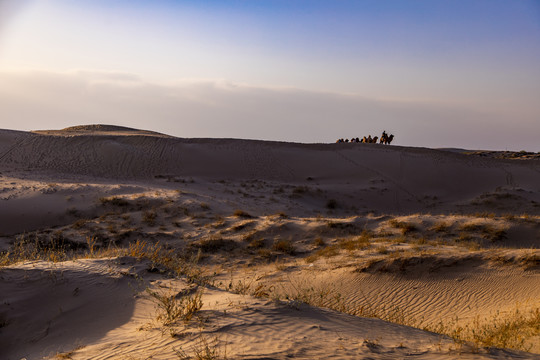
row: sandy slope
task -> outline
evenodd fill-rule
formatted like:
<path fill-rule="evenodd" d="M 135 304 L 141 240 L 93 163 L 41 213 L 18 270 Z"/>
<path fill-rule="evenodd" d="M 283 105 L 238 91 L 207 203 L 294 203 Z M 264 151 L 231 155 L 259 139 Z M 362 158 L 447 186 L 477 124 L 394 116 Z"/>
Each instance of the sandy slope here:
<path fill-rule="evenodd" d="M 441 336 L 375 319 L 360 318 L 296 303 L 278 303 L 208 288 L 203 290 L 203 306 L 198 319 L 187 325 L 182 324 L 164 329 L 156 319 L 155 304 L 144 291 L 145 287 L 166 293 L 178 293 L 193 287 L 180 280 L 169 280 L 147 273 L 148 264 L 141 264 L 130 258 L 112 260 L 82 260 L 59 264 L 53 269 L 46 263 L 29 263 L 2 270 L 1 287 L 8 290 L 8 296 L 2 310 L 12 324 L 9 333 L 3 334 L 1 346 L 5 359 L 36 358 L 43 356 L 64 356 L 75 359 L 140 359 L 144 358 L 163 359 L 175 358 L 175 351 L 198 347 L 202 338 L 211 344 L 219 344 L 220 354 L 233 358 L 253 359 L 318 358 L 355 359 L 362 358 L 381 359 L 400 358 L 423 359 L 451 359 L 458 356 L 458 352 L 445 350 L 454 344 Z M 495 350 L 490 354 L 468 354 L 463 349 L 460 358 L 469 359 L 496 358 L 533 358 L 535 356 Z M 170 336 L 171 332 L 183 333 L 183 336 Z"/>
<path fill-rule="evenodd" d="M 232 358 L 382 358 L 456 358 L 455 342 L 434 334 L 373 319 L 351 316 L 294 302 L 279 302 L 237 294 L 240 284 L 248 294 L 261 285 L 271 298 L 311 296 L 314 303 L 356 313 L 362 309 L 400 309 L 414 323 L 432 324 L 457 318 L 466 323 L 478 317 L 540 307 L 540 162 L 536 160 L 508 160 L 461 154 L 449 151 L 368 144 L 303 144 L 227 139 L 182 139 L 145 131 L 100 125 L 30 133 L 0 129 L 0 250 L 8 251 L 23 232 L 31 241 L 67 244 L 71 248 L 84 248 L 89 238 L 99 247 L 125 247 L 138 240 L 162 244 L 185 256 L 199 253 L 199 267 L 214 274 L 214 284 L 220 288 L 205 288 L 202 320 L 167 327 L 157 322 L 155 304 L 145 288 L 176 292 L 193 287 L 182 280 L 146 271 L 152 266 L 129 258 L 113 260 L 87 259 L 57 263 L 37 262 L 14 264 L 0 269 L 0 357 L 9 359 L 50 357 L 115 359 L 176 358 L 175 349 L 190 353 L 204 338 Z M 463 358 L 535 358 L 531 355 L 492 349 L 475 354 L 466 346 L 460 349 Z M 532 351 L 540 352 L 540 339 L 529 339 Z M 276 246 L 281 240 L 291 245 L 291 251 Z M 251 216 L 232 215 L 239 208 Z"/>

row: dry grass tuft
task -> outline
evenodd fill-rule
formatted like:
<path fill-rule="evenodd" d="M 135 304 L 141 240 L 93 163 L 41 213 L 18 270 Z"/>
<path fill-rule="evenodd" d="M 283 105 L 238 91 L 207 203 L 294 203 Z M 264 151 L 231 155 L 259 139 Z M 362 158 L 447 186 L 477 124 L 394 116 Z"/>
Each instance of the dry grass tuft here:
<path fill-rule="evenodd" d="M 199 291 L 192 295 L 188 295 L 160 292 L 147 289 L 147 293 L 154 299 L 158 311 L 157 318 L 164 326 L 169 326 L 173 325 L 180 320 L 185 323 L 189 323 L 193 317 L 203 306 L 202 299 L 202 291 Z"/>
<path fill-rule="evenodd" d="M 253 218 L 253 216 L 246 212 L 238 209 L 239 210 L 235 210 L 233 214 L 234 216 L 244 218 Z"/>
<path fill-rule="evenodd" d="M 290 240 L 284 239 L 279 239 L 274 242 L 272 246 L 272 250 L 281 252 L 286 254 L 293 255 L 294 255 L 296 251 L 294 246 Z"/>
<path fill-rule="evenodd" d="M 405 235 L 415 232 L 418 230 L 416 226 L 412 223 L 402 222 L 395 219 L 393 219 L 389 221 L 390 225 L 395 228 L 400 229 L 402 234 Z"/>
<path fill-rule="evenodd" d="M 155 225 L 155 221 L 157 217 L 157 215 L 155 211 L 154 210 L 150 210 L 144 212 L 141 220 L 149 226 L 153 226 Z"/>
<path fill-rule="evenodd" d="M 445 232 L 448 232 L 450 228 L 450 226 L 448 223 L 444 222 L 437 222 L 439 223 L 436 223 L 428 230 L 439 233 Z"/>
<path fill-rule="evenodd" d="M 129 202 L 125 199 L 114 196 L 109 198 L 105 197 L 100 198 L 99 200 L 102 205 L 109 205 L 119 207 L 125 207 L 129 205 Z"/>
<path fill-rule="evenodd" d="M 424 327 L 425 330 L 431 331 L 448 335 L 459 345 L 470 343 L 477 348 L 507 348 L 511 349 L 529 351 L 532 347 L 530 340 L 540 335 L 540 308 L 532 309 L 528 311 L 523 311 L 517 308 L 512 313 L 505 315 L 498 312 L 494 315 L 490 317 L 486 317 L 482 319 L 478 316 L 474 319 L 472 323 L 465 325 L 461 325 L 458 318 L 448 322 L 441 322 L 434 326 Z"/>
<path fill-rule="evenodd" d="M 188 356 L 183 350 L 175 350 L 175 355 L 181 360 L 187 360 L 191 359 L 200 360 L 228 360 L 227 355 L 226 348 L 221 348 L 219 339 L 216 337 L 209 341 L 205 336 L 201 335 L 198 340 L 197 344 L 191 348 L 192 356 Z"/>

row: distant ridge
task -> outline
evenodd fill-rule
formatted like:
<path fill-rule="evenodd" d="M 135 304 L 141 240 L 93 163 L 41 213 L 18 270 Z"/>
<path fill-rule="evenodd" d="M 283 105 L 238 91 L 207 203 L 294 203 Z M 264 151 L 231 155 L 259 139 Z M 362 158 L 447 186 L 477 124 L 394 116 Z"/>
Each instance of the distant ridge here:
<path fill-rule="evenodd" d="M 73 131 L 77 132 L 84 131 L 90 131 L 111 132 L 121 131 L 124 132 L 129 131 L 138 132 L 142 130 L 127 127 L 111 125 L 99 124 L 93 124 L 91 125 L 81 125 L 68 127 L 60 130 L 63 131 Z"/>
<path fill-rule="evenodd" d="M 144 130 L 121 126 L 102 124 L 90 124 L 88 125 L 80 125 L 68 127 L 60 130 L 35 130 L 31 132 L 40 134 L 65 136 L 94 135 L 143 135 L 167 137 L 171 137 L 171 136 L 154 131 Z"/>

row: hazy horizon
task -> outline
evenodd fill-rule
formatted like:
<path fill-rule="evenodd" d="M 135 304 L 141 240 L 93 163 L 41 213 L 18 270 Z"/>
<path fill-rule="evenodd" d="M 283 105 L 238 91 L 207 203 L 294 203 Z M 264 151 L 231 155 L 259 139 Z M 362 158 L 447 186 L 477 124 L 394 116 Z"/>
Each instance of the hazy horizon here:
<path fill-rule="evenodd" d="M 272 1 L 117 1 L 3 0 L 0 8 L 0 128 L 20 130 L 55 129 L 84 124 L 110 124 L 156 131 L 180 137 L 226 137 L 305 142 L 332 142 L 336 139 L 377 135 L 384 130 L 395 134 L 398 145 L 498 150 L 540 151 L 540 102 L 540 3 L 536 1 L 479 0 L 475 1 Z"/>

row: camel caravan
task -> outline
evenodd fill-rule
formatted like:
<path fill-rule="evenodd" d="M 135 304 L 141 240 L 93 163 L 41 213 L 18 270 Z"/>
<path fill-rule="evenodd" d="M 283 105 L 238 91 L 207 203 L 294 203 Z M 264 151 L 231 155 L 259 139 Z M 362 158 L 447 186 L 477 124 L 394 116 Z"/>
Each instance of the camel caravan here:
<path fill-rule="evenodd" d="M 342 138 L 337 140 L 336 143 L 350 143 L 348 142 L 355 143 L 377 143 L 378 139 L 380 144 L 385 144 L 390 145 L 394 138 L 393 134 L 388 135 L 384 130 L 381 136 L 380 141 L 378 136 L 373 137 L 370 135 L 366 137 L 365 135 L 362 139 L 357 138 L 359 137 L 348 139 L 344 139 Z"/>

